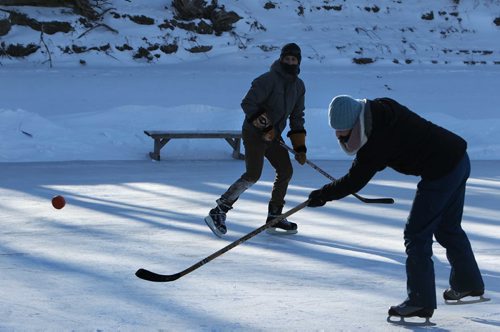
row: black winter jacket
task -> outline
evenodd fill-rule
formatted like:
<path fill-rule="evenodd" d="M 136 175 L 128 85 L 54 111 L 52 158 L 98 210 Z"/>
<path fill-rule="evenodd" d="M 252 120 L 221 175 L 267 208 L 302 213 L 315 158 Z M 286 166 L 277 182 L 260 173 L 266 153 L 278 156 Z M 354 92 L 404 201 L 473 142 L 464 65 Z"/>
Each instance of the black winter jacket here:
<path fill-rule="evenodd" d="M 256 78 L 252 83 L 251 87 L 241 102 L 241 106 L 246 115 L 246 118 L 243 125 L 243 129 L 256 130 L 251 123 L 251 121 L 266 111 L 271 120 L 278 136 L 284 131 L 288 118 L 291 132 L 300 132 L 304 131 L 304 109 L 305 87 L 302 80 L 283 71 L 278 61 L 275 61 L 272 65 L 270 70 Z"/>
<path fill-rule="evenodd" d="M 325 185 L 322 189 L 323 196 L 329 200 L 339 199 L 362 189 L 377 172 L 389 167 L 403 174 L 420 176 L 424 179 L 432 180 L 442 177 L 452 170 L 458 163 L 465 153 L 467 145 L 466 141 L 457 135 L 424 119 L 404 106 L 389 98 L 380 98 L 366 101 L 365 112 L 371 112 L 371 132 L 365 145 L 358 151 L 350 169 L 346 175 L 329 184 Z"/>

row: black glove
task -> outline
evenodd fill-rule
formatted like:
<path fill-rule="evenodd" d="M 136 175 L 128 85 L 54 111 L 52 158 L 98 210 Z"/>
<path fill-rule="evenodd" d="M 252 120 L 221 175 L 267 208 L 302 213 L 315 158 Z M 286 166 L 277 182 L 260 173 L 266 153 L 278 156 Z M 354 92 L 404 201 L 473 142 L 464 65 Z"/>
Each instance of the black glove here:
<path fill-rule="evenodd" d="M 319 189 L 311 192 L 309 196 L 309 201 L 307 205 L 309 207 L 319 207 L 325 205 L 325 203 L 328 201 L 323 197 L 322 190 L 323 189 Z"/>

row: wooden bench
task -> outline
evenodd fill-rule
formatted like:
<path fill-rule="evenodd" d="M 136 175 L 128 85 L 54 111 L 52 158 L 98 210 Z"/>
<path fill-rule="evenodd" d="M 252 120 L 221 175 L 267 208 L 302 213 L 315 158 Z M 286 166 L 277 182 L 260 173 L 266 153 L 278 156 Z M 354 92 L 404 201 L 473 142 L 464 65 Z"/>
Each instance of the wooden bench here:
<path fill-rule="evenodd" d="M 240 153 L 240 150 L 242 135 L 241 131 L 230 131 L 226 130 L 216 131 L 178 131 L 174 130 L 170 131 L 161 131 L 145 130 L 144 133 L 154 139 L 154 151 L 149 153 L 151 158 L 158 161 L 160 160 L 160 151 L 171 139 L 186 138 L 222 138 L 226 140 L 233 149 L 232 157 L 236 159 L 244 159 L 244 155 Z"/>

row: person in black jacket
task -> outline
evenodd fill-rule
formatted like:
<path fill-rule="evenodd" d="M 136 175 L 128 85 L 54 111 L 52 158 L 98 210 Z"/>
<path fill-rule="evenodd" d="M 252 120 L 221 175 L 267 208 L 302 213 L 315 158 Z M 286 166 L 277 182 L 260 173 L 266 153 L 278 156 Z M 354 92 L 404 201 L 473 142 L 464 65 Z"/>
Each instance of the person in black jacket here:
<path fill-rule="evenodd" d="M 404 232 L 404 241 L 406 250 L 407 298 L 404 302 L 389 309 L 389 316 L 411 317 L 416 316 L 430 318 L 436 308 L 435 280 L 432 256 L 433 235 L 446 250 L 448 259 L 451 266 L 450 287 L 443 294 L 445 300 L 458 300 L 467 296 L 482 296 L 484 292 L 484 284 L 468 238 L 461 226 L 466 183 L 470 173 L 470 162 L 466 151 L 467 145 L 466 141 L 457 135 L 424 119 L 404 106 L 389 98 L 379 98 L 372 100 L 359 100 L 348 96 L 343 95 L 334 97 L 329 108 L 329 116 L 330 126 L 334 129 L 341 148 L 349 155 L 355 155 L 355 159 L 346 175 L 310 193 L 308 206 L 313 207 L 323 206 L 327 201 L 336 200 L 357 192 L 365 186 L 376 173 L 388 167 L 407 175 L 413 175 L 421 177 Z"/>
<path fill-rule="evenodd" d="M 289 121 L 290 130 L 287 135 L 290 139 L 296 153 L 295 158 L 302 166 L 305 162 L 307 149 L 305 143 L 306 132 L 304 128 L 304 109 L 305 87 L 303 82 L 298 76 L 300 72 L 301 50 L 297 44 L 290 43 L 283 46 L 279 59 L 274 62 L 269 71 L 254 79 L 249 90 L 241 102 L 241 106 L 245 114 L 245 119 L 242 126 L 242 136 L 245 149 L 245 161 L 246 171 L 216 201 L 217 205 L 209 211 L 209 215 L 204 220 L 216 236 L 222 237 L 228 231 L 225 222 L 227 213 L 242 193 L 259 180 L 263 169 L 264 158 L 268 159 L 270 163 L 276 170 L 276 175 L 269 202 L 267 222 L 282 214 L 287 188 L 292 176 L 293 170 L 288 151 L 281 144 L 283 140 L 281 135 Z M 297 233 L 297 224 L 284 219 L 267 230 L 273 233 L 293 234 Z"/>

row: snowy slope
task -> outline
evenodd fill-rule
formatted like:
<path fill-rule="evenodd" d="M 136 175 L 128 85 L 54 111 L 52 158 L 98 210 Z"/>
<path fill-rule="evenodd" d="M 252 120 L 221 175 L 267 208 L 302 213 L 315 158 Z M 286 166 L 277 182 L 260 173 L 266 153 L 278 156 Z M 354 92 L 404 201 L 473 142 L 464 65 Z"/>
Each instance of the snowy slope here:
<path fill-rule="evenodd" d="M 499 159 L 497 88 L 500 84 L 498 60 L 500 53 L 498 40 L 499 28 L 493 23 L 500 10 L 499 1 L 379 1 L 371 3 L 360 1 L 220 1 L 219 5 L 241 16 L 233 31 L 216 35 L 197 34 L 178 28 L 173 30 L 160 28 L 161 23 L 172 20 L 174 16 L 170 1 L 117 1 L 100 3 L 105 13 L 102 23 L 120 32 L 115 34 L 103 26 L 90 30 L 76 21 L 80 18 L 66 10 L 3 6 L 8 10 L 18 10 L 41 21 L 60 20 L 73 22 L 74 32 L 43 36 L 51 52 L 51 69 L 46 54 L 38 52 L 26 58 L 0 57 L 0 115 L 1 161 L 114 160 L 142 160 L 151 148 L 153 142 L 142 133 L 147 129 L 239 129 L 243 118 L 239 104 L 252 79 L 269 68 L 285 42 L 296 41 L 303 49 L 302 74 L 307 90 L 306 101 L 310 156 L 317 159 L 346 159 L 331 139 L 331 130 L 325 125 L 326 107 L 336 94 L 350 94 L 358 98 L 392 97 L 435 122 L 456 131 L 468 140 L 472 159 Z M 225 158 L 229 152 L 225 142 L 187 140 L 170 143 L 166 148 L 172 158 Z M 179 44 L 178 52 L 168 56 L 164 54 L 152 61 L 132 59 L 138 48 L 168 43 L 174 40 Z M 40 43 L 40 33 L 28 27 L 15 25 L 1 43 Z M 65 47 L 99 47 L 106 44 L 114 45 L 104 52 L 64 53 Z M 154 19 L 154 25 L 139 25 L 130 20 L 130 15 L 143 15 Z M 191 53 L 185 50 L 196 45 L 213 45 L 208 53 Z M 375 62 L 368 65 L 353 64 L 353 58 L 372 58 Z M 120 52 L 114 47 L 128 43 L 134 50 Z M 422 14 L 434 12 L 434 20 L 422 20 Z"/>
<path fill-rule="evenodd" d="M 494 21 L 500 17 L 500 4 L 499 0 L 441 1 L 397 1 L 389 0 L 367 1 L 329 1 L 317 0 L 273 1 L 218 1 L 219 7 L 237 13 L 241 18 L 230 32 L 205 34 L 197 33 L 179 27 L 178 23 L 198 25 L 201 19 L 186 21 L 178 20 L 170 1 L 117 1 L 103 2 L 99 10 L 105 13 L 94 29 L 81 23 L 80 17 L 70 13 L 68 9 L 63 10 L 28 7 L 3 7 L 7 10 L 18 10 L 42 22 L 55 20 L 70 23 L 75 29 L 71 32 L 43 36 L 47 47 L 41 43 L 40 33 L 26 26 L 14 25 L 10 33 L 1 39 L 5 44 L 32 43 L 41 46 L 39 51 L 25 59 L 1 58 L 0 63 L 9 64 L 30 62 L 48 65 L 50 50 L 52 62 L 56 67 L 66 63 L 77 66 L 82 59 L 89 65 L 103 64 L 110 65 L 136 64 L 149 61 L 144 58 L 136 59 L 132 58 L 140 48 L 173 44 L 178 45 L 178 51 L 169 55 L 158 49 L 151 51 L 152 63 L 178 63 L 188 61 L 200 61 L 228 54 L 241 60 L 248 59 L 255 61 L 275 57 L 281 46 L 288 41 L 294 41 L 302 45 L 305 59 L 313 63 L 345 65 L 351 64 L 353 59 L 368 58 L 378 63 L 407 64 L 500 64 L 499 28 Z M 90 48 L 101 48 L 109 44 L 103 51 L 91 51 L 80 53 L 76 51 L 64 52 L 67 48 L 74 50 L 73 46 Z M 151 25 L 138 24 L 131 20 L 132 16 L 142 16 L 153 20 Z M 213 46 L 210 51 L 203 53 L 192 53 L 186 50 L 196 46 Z M 161 26 L 170 22 L 177 21 L 177 28 Z M 129 49 L 120 51 L 123 45 L 128 45 Z M 6 18 L 10 15 L 4 12 L 2 17 Z"/>

